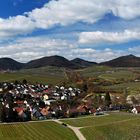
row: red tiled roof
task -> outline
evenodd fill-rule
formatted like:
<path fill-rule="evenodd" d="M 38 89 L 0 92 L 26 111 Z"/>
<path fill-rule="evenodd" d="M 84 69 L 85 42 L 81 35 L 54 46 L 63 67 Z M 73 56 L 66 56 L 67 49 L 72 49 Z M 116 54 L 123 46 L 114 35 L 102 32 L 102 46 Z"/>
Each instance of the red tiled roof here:
<path fill-rule="evenodd" d="M 16 101 L 16 104 L 24 104 L 24 101 Z"/>
<path fill-rule="evenodd" d="M 77 112 L 81 113 L 85 113 L 86 112 L 85 108 L 81 108 L 77 110 L 79 111 Z"/>
<path fill-rule="evenodd" d="M 140 106 L 137 106 L 135 107 L 139 114 L 140 112 Z"/>
<path fill-rule="evenodd" d="M 14 108 L 18 113 L 24 110 L 24 108 L 22 107 L 16 107 Z"/>
<path fill-rule="evenodd" d="M 48 93 L 49 91 L 50 90 L 45 90 L 42 92 Z"/>

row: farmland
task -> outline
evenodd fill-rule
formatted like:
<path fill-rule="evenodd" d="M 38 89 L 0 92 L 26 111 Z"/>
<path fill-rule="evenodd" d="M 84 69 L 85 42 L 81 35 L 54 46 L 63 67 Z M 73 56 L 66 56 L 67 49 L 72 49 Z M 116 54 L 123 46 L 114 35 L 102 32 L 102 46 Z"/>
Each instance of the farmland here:
<path fill-rule="evenodd" d="M 98 85 L 104 90 L 122 92 L 123 94 L 124 90 L 126 90 L 128 95 L 131 94 L 135 95 L 140 93 L 140 89 L 139 84 L 140 84 L 139 77 L 140 77 L 139 68 L 115 68 L 104 66 L 96 66 L 94 67 L 90 67 L 79 71 L 80 73 L 83 77 L 93 79 L 92 82 L 95 82 L 95 79 L 99 79 L 97 80 L 96 80 Z M 108 84 L 109 85 L 103 85 L 106 81 Z"/>
<path fill-rule="evenodd" d="M 107 115 L 103 116 L 88 116 L 76 118 L 64 119 L 60 120 L 60 121 L 75 127 L 75 128 L 79 128 L 81 132 L 87 140 L 119 140 L 117 139 L 122 140 L 131 139 L 129 140 L 138 139 L 140 136 L 140 124 L 139 126 L 140 121 L 140 117 L 132 114 L 125 113 L 119 112 L 121 113 L 111 113 Z M 77 138 L 73 131 L 71 130 L 66 126 L 57 123 L 52 121 L 44 121 L 42 122 L 31 122 L 11 124 L 1 124 L 0 127 L 0 139 L 5 140 L 19 140 L 20 137 L 20 140 L 55 140 L 77 140 Z"/>
<path fill-rule="evenodd" d="M 119 113 L 113 113 L 111 114 L 106 116 L 94 117 L 81 118 L 68 120 L 64 120 L 62 121 L 76 127 L 82 127 L 80 130 L 87 140 L 119 140 L 124 140 L 129 139 L 131 140 L 140 137 L 140 126 L 139 124 L 140 120 L 139 116 L 135 116 L 131 114 Z"/>
<path fill-rule="evenodd" d="M 98 77 L 102 79 L 108 80 L 110 81 L 120 79 L 130 80 L 135 78 L 137 77 L 137 73 L 139 69 L 137 68 L 133 68 L 134 70 L 132 71 L 131 69 L 127 68 L 116 68 L 104 66 L 93 66 L 95 67 L 91 67 L 81 70 L 78 71 L 84 76 L 87 77 Z"/>
<path fill-rule="evenodd" d="M 135 78 L 135 74 L 132 72 L 124 70 L 123 71 L 119 70 L 121 71 L 111 72 L 108 74 L 101 74 L 100 77 L 101 78 L 109 80 L 113 80 L 120 79 L 130 80 L 134 78 Z"/>
<path fill-rule="evenodd" d="M 112 90 L 122 90 L 122 92 L 125 88 L 126 89 L 128 94 L 135 95 L 140 93 L 140 85 L 139 87 L 140 83 L 140 82 L 129 82 L 127 83 L 116 84 L 114 85 L 104 87 L 105 89 Z"/>
<path fill-rule="evenodd" d="M 128 94 L 138 94 L 140 91 L 139 85 L 139 81 L 135 82 L 135 80 L 139 79 L 140 75 L 139 72 L 139 68 L 130 68 L 132 69 L 126 68 L 113 68 L 105 66 L 95 66 L 83 69 L 77 70 L 72 70 L 70 71 L 63 68 L 48 66 L 46 67 L 30 69 L 28 69 L 12 72 L 0 73 L 0 82 L 7 81 L 13 81 L 17 80 L 21 81 L 24 79 L 32 83 L 36 83 L 36 82 L 40 83 L 49 84 L 54 84 L 52 85 L 60 84 L 64 82 L 65 82 L 71 85 L 75 85 L 76 81 L 72 81 L 70 82 L 71 79 L 69 79 L 70 74 L 69 73 L 73 73 L 75 72 L 82 77 L 79 78 L 89 79 L 87 78 L 93 78 L 92 82 L 95 82 L 94 79 L 97 78 L 100 85 L 103 89 L 111 90 L 115 90 L 123 92 L 126 88 L 128 92 Z M 105 81 L 110 82 L 110 85 L 104 86 L 101 84 L 100 83 L 100 81 L 104 82 Z M 72 74 L 72 79 L 77 76 L 73 75 Z"/>
<path fill-rule="evenodd" d="M 13 81 L 17 80 L 22 81 L 24 79 L 25 79 L 30 82 L 35 83 L 35 82 L 47 84 L 55 84 L 59 83 L 63 81 L 65 81 L 66 78 L 64 69 L 60 68 L 52 67 L 44 67 L 40 68 L 32 69 L 23 70 L 15 72 L 12 72 L 0 73 L 0 82 L 4 82 L 4 81 L 8 82 L 9 81 Z"/>
<path fill-rule="evenodd" d="M 0 139 L 3 140 L 37 140 L 77 140 L 77 138 L 73 132 L 69 129 L 66 127 L 50 121 L 51 122 L 45 122 L 27 123 L 9 124 L 1 124 L 0 127 Z"/>

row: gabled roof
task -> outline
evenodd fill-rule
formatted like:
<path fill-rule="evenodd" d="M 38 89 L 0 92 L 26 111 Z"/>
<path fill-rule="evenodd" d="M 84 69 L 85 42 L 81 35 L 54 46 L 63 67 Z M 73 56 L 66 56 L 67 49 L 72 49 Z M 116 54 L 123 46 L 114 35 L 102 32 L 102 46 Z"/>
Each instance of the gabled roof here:
<path fill-rule="evenodd" d="M 140 106 L 137 106 L 135 107 L 139 114 L 140 112 Z"/>

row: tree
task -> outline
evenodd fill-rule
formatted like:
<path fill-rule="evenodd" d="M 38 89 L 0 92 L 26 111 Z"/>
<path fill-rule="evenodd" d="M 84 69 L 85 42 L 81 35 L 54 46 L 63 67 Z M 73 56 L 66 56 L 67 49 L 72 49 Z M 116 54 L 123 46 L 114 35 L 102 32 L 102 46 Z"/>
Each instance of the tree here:
<path fill-rule="evenodd" d="M 105 105 L 109 107 L 111 103 L 111 98 L 109 92 L 107 92 L 105 98 Z"/>
<path fill-rule="evenodd" d="M 4 108 L 1 102 L 0 104 L 0 121 L 3 122 L 4 120 L 4 116 L 5 118 L 4 113 Z"/>
<path fill-rule="evenodd" d="M 27 80 L 25 79 L 21 82 L 26 85 L 27 84 Z"/>
<path fill-rule="evenodd" d="M 132 95 L 131 100 L 135 106 L 136 105 L 138 104 L 138 100 L 133 96 Z"/>
<path fill-rule="evenodd" d="M 17 85 L 19 84 L 19 81 L 15 80 L 14 84 Z"/>

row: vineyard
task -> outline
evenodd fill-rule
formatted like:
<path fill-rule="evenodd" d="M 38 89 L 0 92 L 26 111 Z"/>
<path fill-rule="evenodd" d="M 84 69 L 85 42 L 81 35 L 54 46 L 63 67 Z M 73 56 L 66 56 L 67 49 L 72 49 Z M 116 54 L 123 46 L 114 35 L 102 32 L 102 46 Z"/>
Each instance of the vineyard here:
<path fill-rule="evenodd" d="M 77 138 L 73 132 L 68 128 L 66 127 L 50 121 L 51 122 L 42 122 L 30 123 L 26 123 L 8 124 L 1 124 L 0 127 L 0 139 L 3 140 L 77 140 Z"/>

